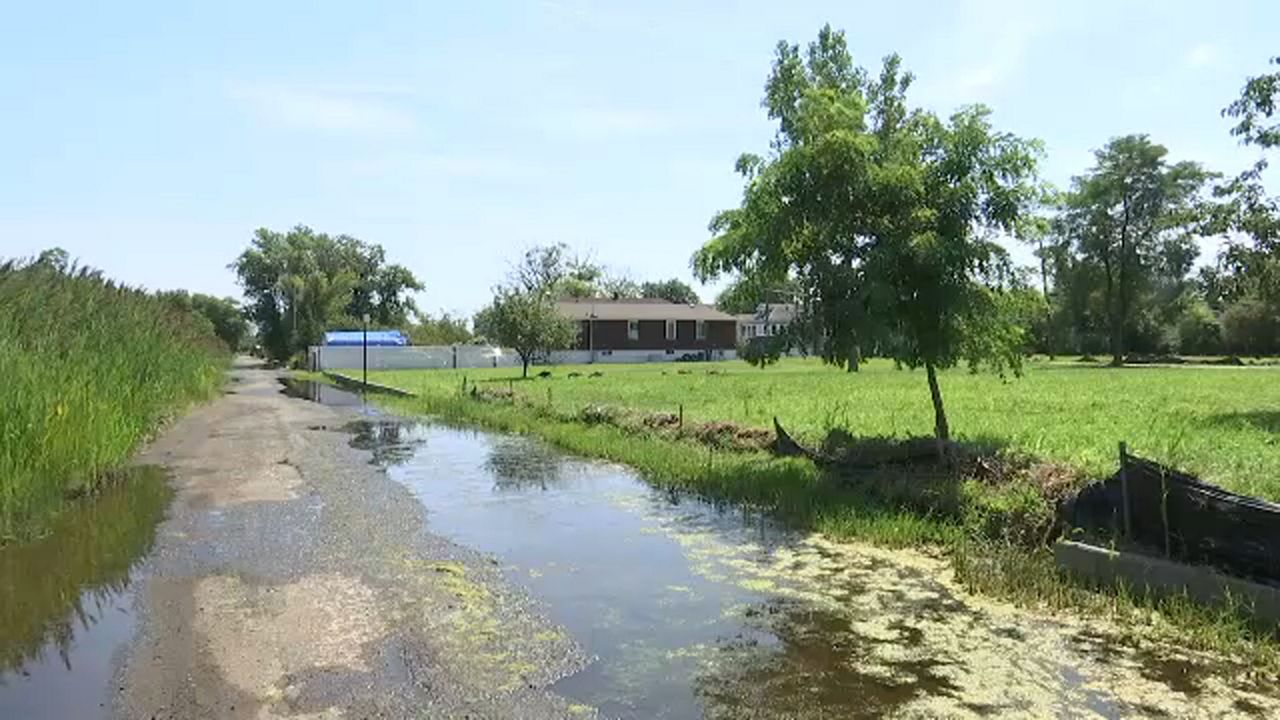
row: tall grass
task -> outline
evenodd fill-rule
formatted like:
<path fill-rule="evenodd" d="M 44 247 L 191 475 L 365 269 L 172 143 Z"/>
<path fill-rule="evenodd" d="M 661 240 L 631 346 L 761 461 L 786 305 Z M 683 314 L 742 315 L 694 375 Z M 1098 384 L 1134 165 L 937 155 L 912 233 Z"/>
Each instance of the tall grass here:
<path fill-rule="evenodd" d="M 119 465 L 163 420 L 190 402 L 210 396 L 218 388 L 228 355 L 206 320 L 179 310 L 145 292 L 104 279 L 97 271 L 11 261 L 0 265 L 0 543 L 40 533 L 67 497 L 92 491 L 112 468 Z"/>

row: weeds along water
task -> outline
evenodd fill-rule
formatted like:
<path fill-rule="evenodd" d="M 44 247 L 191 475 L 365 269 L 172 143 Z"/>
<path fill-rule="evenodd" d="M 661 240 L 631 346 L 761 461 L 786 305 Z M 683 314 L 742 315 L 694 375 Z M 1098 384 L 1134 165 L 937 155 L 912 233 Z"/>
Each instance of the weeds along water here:
<path fill-rule="evenodd" d="M 97 271 L 11 261 L 0 265 L 0 440 L 0 544 L 41 534 L 67 499 L 90 493 L 163 422 L 191 403 L 213 396 L 220 387 L 229 356 L 206 320 L 175 308 L 153 295 L 103 278 Z"/>
<path fill-rule="evenodd" d="M 1069 609 L 1118 621 L 1142 636 L 1176 640 L 1191 648 L 1253 659 L 1270 674 L 1280 670 L 1275 630 L 1251 624 L 1246 608 L 1205 608 L 1180 598 L 1160 600 L 1122 591 L 1086 589 L 1060 578 L 1048 550 L 1056 496 L 1108 470 L 1086 437 L 1145 432 L 1154 455 L 1200 468 L 1216 468 L 1209 478 L 1237 488 L 1256 486 L 1274 497 L 1280 477 L 1263 475 L 1278 459 L 1256 453 L 1274 442 L 1273 430 L 1258 420 L 1276 370 L 1171 370 L 1104 371 L 1045 368 L 1037 382 L 1011 388 L 989 378 L 950 373 L 957 416 L 982 417 L 982 440 L 1025 457 L 1034 449 L 1048 450 L 1055 471 L 1046 479 L 1015 473 L 998 484 L 965 477 L 931 478 L 891 472 L 836 482 L 808 460 L 777 457 L 767 452 L 712 449 L 692 438 L 674 439 L 638 425 L 622 428 L 596 410 L 583 422 L 583 403 L 652 411 L 680 405 L 686 422 L 753 419 L 757 427 L 768 423 L 751 408 L 769 398 L 812 441 L 821 435 L 823 415 L 803 389 L 843 381 L 846 395 L 875 403 L 881 425 L 868 420 L 877 414 L 848 403 L 836 414 L 847 427 L 900 435 L 928 427 L 928 418 L 890 428 L 910 414 L 904 381 L 915 377 L 881 367 L 852 382 L 812 363 L 797 363 L 773 377 L 742 366 L 720 366 L 718 375 L 677 375 L 674 370 L 649 367 L 606 368 L 610 383 L 567 378 L 559 367 L 553 379 L 507 382 L 511 371 L 467 371 L 471 382 L 495 389 L 488 401 L 459 394 L 462 371 L 405 371 L 370 374 L 379 382 L 419 393 L 417 399 L 378 397 L 376 401 L 403 414 L 422 413 L 450 421 L 539 436 L 575 453 L 624 463 L 639 469 L 650 482 L 710 499 L 762 508 L 794 525 L 818 531 L 834 539 L 862 539 L 882 545 L 933 548 L 950 556 L 958 580 L 970 590 L 1053 612 Z M 1220 444 L 1216 449 L 1189 437 L 1191 422 Z M 1057 425 L 1042 422 L 1052 406 L 1064 415 Z M 744 404 L 739 396 L 750 389 L 755 400 Z M 1082 380 L 1097 372 L 1096 389 Z M 1174 429 L 1157 427 L 1162 419 L 1174 423 Z M 927 412 L 927 397 L 915 397 Z M 1008 402 L 1000 414 L 993 407 Z"/>

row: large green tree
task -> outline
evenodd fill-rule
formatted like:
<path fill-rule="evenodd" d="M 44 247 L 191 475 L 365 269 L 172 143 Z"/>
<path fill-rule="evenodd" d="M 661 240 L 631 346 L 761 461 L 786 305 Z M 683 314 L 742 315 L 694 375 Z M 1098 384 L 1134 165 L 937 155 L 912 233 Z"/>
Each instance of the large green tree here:
<path fill-rule="evenodd" d="M 567 287 L 593 286 L 604 276 L 597 266 L 569 257 L 567 247 L 562 244 L 535 248 L 525 252 L 520 262 L 510 271 L 506 284 L 495 288 L 493 302 L 476 314 L 474 321 L 475 332 L 490 342 L 514 349 L 521 359 L 523 376 L 527 377 L 529 365 L 537 356 L 571 346 L 578 332 L 575 324 L 561 316 L 556 307 L 558 298 L 578 296 L 565 291 Z"/>
<path fill-rule="evenodd" d="M 184 310 L 196 313 L 208 320 L 212 326 L 215 333 L 231 352 L 237 352 L 244 349 L 250 332 L 250 326 L 237 302 L 231 298 L 221 298 L 199 293 L 189 293 L 183 290 L 159 293 L 159 295 L 171 304 Z"/>
<path fill-rule="evenodd" d="M 447 312 L 442 312 L 437 318 L 424 313 L 419 313 L 417 321 L 409 327 L 408 333 L 413 345 L 451 345 L 467 343 L 473 341 L 473 333 L 468 329 L 465 317 L 456 317 Z"/>
<path fill-rule="evenodd" d="M 1227 303 L 1250 302 L 1248 313 L 1267 312 L 1280 319 L 1280 198 L 1268 194 L 1263 184 L 1263 174 L 1268 166 L 1267 153 L 1280 145 L 1280 123 L 1275 120 L 1276 108 L 1280 101 L 1280 71 L 1255 76 L 1248 79 L 1239 97 L 1223 110 L 1223 115 L 1237 121 L 1230 132 L 1244 145 L 1256 148 L 1261 153 L 1255 164 L 1217 189 L 1216 194 L 1223 199 L 1223 229 L 1235 231 L 1238 235 L 1229 239 L 1220 257 L 1217 273 L 1208 276 L 1220 300 Z M 1270 61 L 1280 67 L 1280 56 Z"/>
<path fill-rule="evenodd" d="M 798 46 L 780 42 L 763 103 L 779 128 L 768 156 L 743 155 L 737 164 L 746 181 L 741 206 L 718 214 L 710 225 L 715 236 L 694 257 L 694 268 L 704 280 L 728 272 L 748 277 L 795 278 L 810 316 L 826 337 L 820 352 L 829 363 L 855 362 L 863 346 L 873 345 L 906 367 L 924 367 L 935 415 L 935 433 L 940 442 L 950 439 L 950 430 L 937 371 L 960 363 L 1018 369 L 1025 337 L 1008 313 L 1004 289 L 1011 277 L 1006 255 L 993 238 L 996 233 L 1011 231 L 1038 191 L 1034 181 L 1039 145 L 996 130 L 985 107 L 966 107 L 945 120 L 907 104 L 906 93 L 912 81 L 895 54 L 888 57 L 876 77 L 853 64 L 843 34 L 825 26 L 803 54 Z"/>
<path fill-rule="evenodd" d="M 320 343 L 325 330 L 341 327 L 358 327 L 366 312 L 375 326 L 393 328 L 405 326 L 416 309 L 409 293 L 424 286 L 403 266 L 387 263 L 382 247 L 345 235 L 331 236 L 300 225 L 284 233 L 262 228 L 256 231 L 250 246 L 230 266 L 236 273 L 248 303 L 247 314 L 258 326 L 261 343 L 271 358 L 283 362 L 308 346 Z"/>
<path fill-rule="evenodd" d="M 1101 270 L 1109 329 L 1109 347 L 1114 365 L 1122 365 L 1128 348 L 1126 333 L 1134 319 L 1135 300 L 1143 291 L 1159 289 L 1162 282 L 1181 283 L 1196 256 L 1195 236 L 1204 229 L 1209 212 L 1202 193 L 1212 175 L 1195 162 L 1168 163 L 1166 149 L 1140 134 L 1115 138 L 1095 153 L 1095 166 L 1073 180 L 1071 191 L 1064 196 L 1060 231 L 1072 241 L 1079 256 Z M 1166 294 L 1174 295 L 1167 286 Z"/>
<path fill-rule="evenodd" d="M 488 310 L 488 331 L 492 333 L 492 337 L 500 346 L 512 348 L 522 360 L 522 377 L 528 377 L 528 366 L 535 358 L 555 350 L 567 348 L 572 344 L 578 332 L 574 323 L 562 317 L 557 311 L 554 299 L 547 294 L 508 287 L 497 289 L 493 302 Z"/>
<path fill-rule="evenodd" d="M 651 298 L 664 299 L 676 304 L 696 304 L 700 302 L 700 298 L 691 286 L 675 277 L 664 281 L 652 281 L 641 283 L 639 287 L 639 296 L 643 298 Z"/>

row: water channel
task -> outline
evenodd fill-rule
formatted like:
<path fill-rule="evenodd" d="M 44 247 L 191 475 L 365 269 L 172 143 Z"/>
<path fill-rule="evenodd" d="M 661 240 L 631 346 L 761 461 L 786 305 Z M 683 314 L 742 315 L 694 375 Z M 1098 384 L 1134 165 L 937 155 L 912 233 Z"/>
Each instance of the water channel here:
<path fill-rule="evenodd" d="M 1123 645 L 1083 620 L 1046 618 L 969 596 L 954 586 L 944 559 L 836 542 L 781 527 L 767 517 L 654 489 L 625 467 L 573 458 L 536 440 L 387 417 L 371 417 L 349 425 L 353 445 L 366 449 L 425 506 L 431 531 L 498 557 L 511 581 L 526 588 L 593 658 L 584 670 L 558 682 L 553 690 L 612 717 L 641 718 L 1056 716 L 1268 716 L 1277 709 L 1273 691 L 1222 679 L 1201 658 Z"/>

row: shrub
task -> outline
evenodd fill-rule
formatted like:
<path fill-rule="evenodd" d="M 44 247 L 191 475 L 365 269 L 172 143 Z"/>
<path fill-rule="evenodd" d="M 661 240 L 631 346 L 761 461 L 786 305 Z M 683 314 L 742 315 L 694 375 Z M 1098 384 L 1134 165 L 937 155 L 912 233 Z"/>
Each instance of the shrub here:
<path fill-rule="evenodd" d="M 1246 299 L 1229 306 L 1224 312 L 1221 319 L 1223 342 L 1228 352 L 1255 356 L 1280 352 L 1280 320 L 1264 303 L 1254 300 Z"/>
<path fill-rule="evenodd" d="M 1187 305 L 1178 321 L 1178 351 L 1184 354 L 1204 355 L 1219 354 L 1223 349 L 1221 325 L 1210 307 L 1200 299 Z"/>

